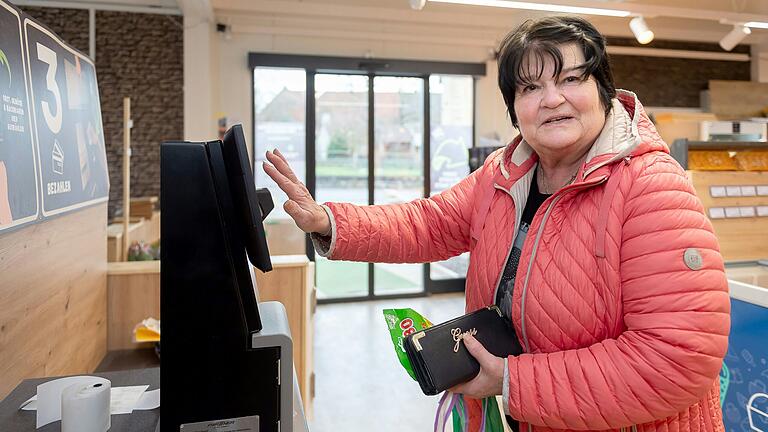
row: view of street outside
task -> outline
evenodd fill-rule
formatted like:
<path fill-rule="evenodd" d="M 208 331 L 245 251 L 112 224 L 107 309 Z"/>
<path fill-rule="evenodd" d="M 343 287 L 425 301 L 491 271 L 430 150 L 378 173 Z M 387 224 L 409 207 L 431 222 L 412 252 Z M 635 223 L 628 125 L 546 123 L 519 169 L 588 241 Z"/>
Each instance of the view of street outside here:
<path fill-rule="evenodd" d="M 369 76 L 317 74 L 315 78 L 315 96 L 316 198 L 318 202 L 348 202 L 361 205 L 368 205 L 368 98 Z M 373 80 L 374 96 L 374 204 L 401 203 L 424 197 L 424 147 L 423 82 L 421 78 L 375 76 Z M 287 197 L 259 168 L 267 150 L 278 148 L 286 157 L 301 181 L 306 181 L 306 72 L 302 69 L 256 68 L 254 72 L 256 151 L 256 187 L 269 187 L 275 202 L 275 209 L 267 219 L 267 223 L 292 223 L 282 207 Z M 473 80 L 468 76 L 432 75 L 429 80 L 431 159 L 431 194 L 438 193 L 458 182 L 468 174 L 467 150 L 472 144 Z M 316 256 L 316 266 L 318 290 L 321 299 L 368 295 L 368 264 L 332 261 Z M 423 288 L 423 266 L 419 264 L 374 264 L 374 291 L 376 295 L 422 292 Z M 466 273 L 468 253 L 431 266 L 430 276 L 433 280 L 463 278 Z"/>

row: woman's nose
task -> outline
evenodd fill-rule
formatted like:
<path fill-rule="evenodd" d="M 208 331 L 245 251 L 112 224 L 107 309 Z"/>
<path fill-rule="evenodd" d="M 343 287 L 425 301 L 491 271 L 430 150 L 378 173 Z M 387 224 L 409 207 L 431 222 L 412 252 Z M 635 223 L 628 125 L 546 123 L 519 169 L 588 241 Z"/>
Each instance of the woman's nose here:
<path fill-rule="evenodd" d="M 543 87 L 542 102 L 542 106 L 549 108 L 554 108 L 558 106 L 563 103 L 565 99 L 560 88 L 555 85 L 546 85 Z"/>

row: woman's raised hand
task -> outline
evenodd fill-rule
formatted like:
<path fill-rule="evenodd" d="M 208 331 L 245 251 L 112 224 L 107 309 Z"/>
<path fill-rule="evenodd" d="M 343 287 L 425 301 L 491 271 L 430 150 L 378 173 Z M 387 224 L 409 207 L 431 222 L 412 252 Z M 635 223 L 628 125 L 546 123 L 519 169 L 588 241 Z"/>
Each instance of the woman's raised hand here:
<path fill-rule="evenodd" d="M 267 152 L 266 156 L 269 163 L 263 162 L 263 169 L 287 195 L 288 199 L 283 206 L 286 212 L 292 217 L 299 228 L 308 233 L 315 232 L 325 235 L 331 234 L 331 226 L 329 217 L 325 210 L 314 200 L 305 185 L 300 182 L 284 157 L 276 148 L 273 152 Z"/>

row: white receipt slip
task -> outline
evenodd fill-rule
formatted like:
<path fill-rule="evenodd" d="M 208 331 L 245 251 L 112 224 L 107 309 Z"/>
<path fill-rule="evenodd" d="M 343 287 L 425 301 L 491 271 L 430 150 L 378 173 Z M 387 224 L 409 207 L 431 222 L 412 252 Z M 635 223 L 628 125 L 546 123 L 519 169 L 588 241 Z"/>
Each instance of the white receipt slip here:
<path fill-rule="evenodd" d="M 71 385 L 78 384 L 85 385 L 95 383 L 103 378 L 89 376 L 79 376 L 56 379 L 42 384 L 37 387 L 37 394 L 26 401 L 20 406 L 20 410 L 37 410 L 37 428 L 61 419 L 61 406 L 62 390 Z M 159 407 L 159 389 L 148 392 L 145 390 L 150 386 L 144 385 L 142 386 L 118 387 L 111 388 L 110 401 L 110 414 L 127 414 L 135 410 L 151 410 Z"/>

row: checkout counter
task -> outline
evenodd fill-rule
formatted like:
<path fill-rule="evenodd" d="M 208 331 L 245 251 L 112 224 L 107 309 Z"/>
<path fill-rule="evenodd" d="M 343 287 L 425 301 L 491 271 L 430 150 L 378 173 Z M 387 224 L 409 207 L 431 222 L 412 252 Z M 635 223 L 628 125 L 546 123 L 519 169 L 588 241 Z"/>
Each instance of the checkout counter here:
<path fill-rule="evenodd" d="M 307 428 L 294 368 L 292 338 L 285 307 L 276 301 L 259 303 L 251 264 L 265 272 L 273 270 L 262 223 L 273 206 L 269 191 L 255 189 L 242 128 L 236 124 L 225 136 L 224 140 L 201 143 L 179 142 L 164 143 L 161 148 L 161 173 L 163 246 L 161 254 L 162 375 L 158 368 L 102 374 L 114 387 L 139 384 L 161 389 L 159 409 L 114 416 L 111 431 L 208 432 L 307 432 Z M 53 378 L 23 381 L 0 405 L 0 430 L 35 430 L 35 413 L 19 410 L 20 404 L 35 394 L 37 384 Z M 40 430 L 59 430 L 61 423 L 46 424 Z"/>
<path fill-rule="evenodd" d="M 51 423 L 39 429 L 35 429 L 35 411 L 22 411 L 17 409 L 35 393 L 37 385 L 60 377 L 49 377 L 25 380 L 10 393 L 0 404 L 0 423 L 2 430 L 17 431 L 57 432 L 61 430 L 61 422 Z M 161 409 L 137 411 L 130 414 L 112 416 L 110 432 L 151 432 L 160 430 Z M 114 386 L 149 385 L 148 391 L 160 388 L 160 368 L 149 368 L 115 372 L 97 373 L 91 375 L 109 379 Z M 294 391 L 292 425 L 294 432 L 309 432 L 303 409 L 297 383 L 294 379 Z"/>

